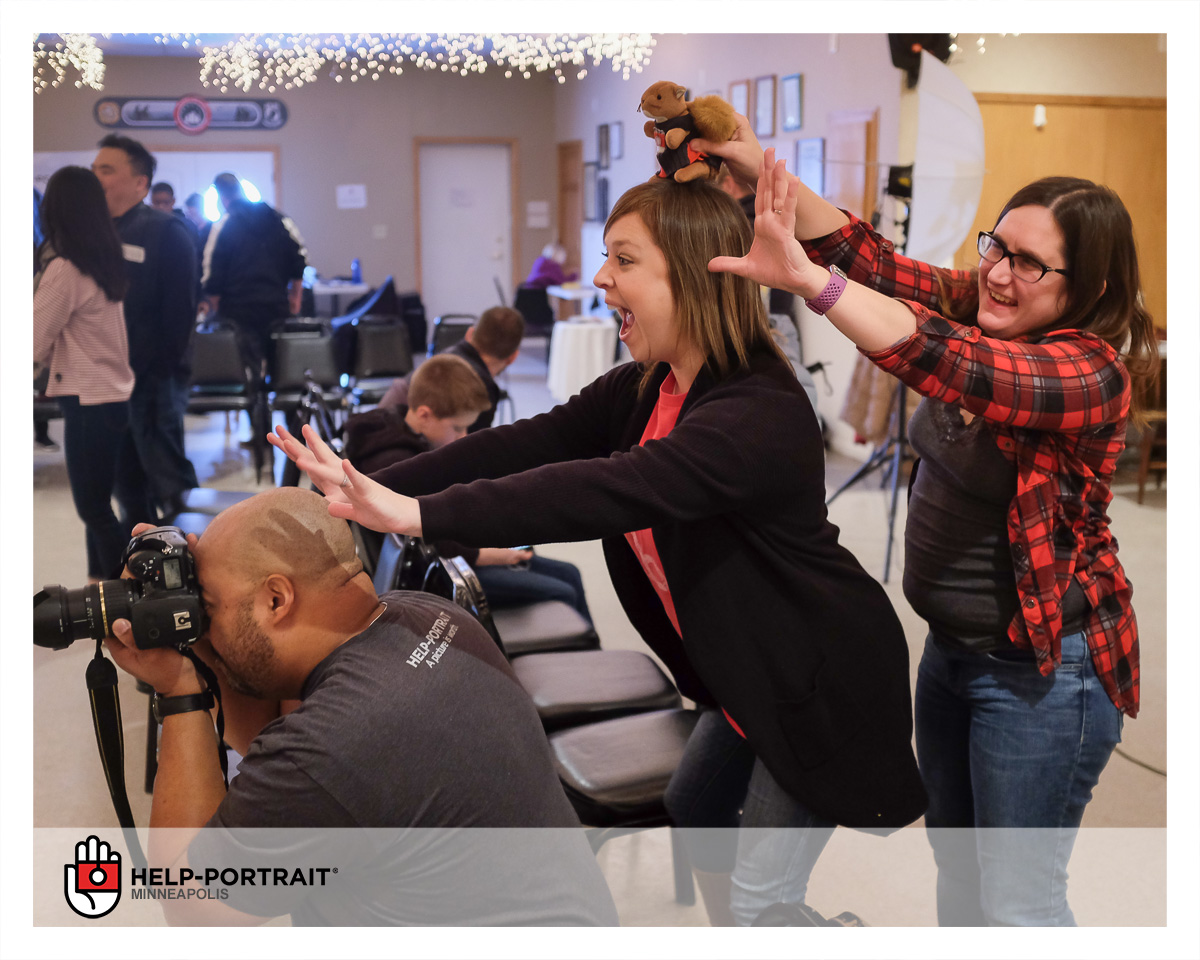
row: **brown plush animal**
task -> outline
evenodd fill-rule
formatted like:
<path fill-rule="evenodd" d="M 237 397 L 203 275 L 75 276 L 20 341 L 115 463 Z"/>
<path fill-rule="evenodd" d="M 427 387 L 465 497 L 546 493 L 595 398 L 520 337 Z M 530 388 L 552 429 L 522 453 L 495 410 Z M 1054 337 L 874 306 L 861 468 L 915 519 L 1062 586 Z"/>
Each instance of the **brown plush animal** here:
<path fill-rule="evenodd" d="M 697 137 L 714 141 L 729 140 L 736 127 L 736 118 L 732 107 L 717 95 L 704 96 L 692 101 L 685 100 L 686 87 L 663 80 L 650 86 L 641 97 L 638 110 L 650 118 L 644 126 L 645 135 L 656 141 L 660 169 L 656 176 L 660 178 L 673 177 L 678 183 L 698 179 L 715 179 L 720 168 L 721 160 L 698 151 L 689 142 Z"/>

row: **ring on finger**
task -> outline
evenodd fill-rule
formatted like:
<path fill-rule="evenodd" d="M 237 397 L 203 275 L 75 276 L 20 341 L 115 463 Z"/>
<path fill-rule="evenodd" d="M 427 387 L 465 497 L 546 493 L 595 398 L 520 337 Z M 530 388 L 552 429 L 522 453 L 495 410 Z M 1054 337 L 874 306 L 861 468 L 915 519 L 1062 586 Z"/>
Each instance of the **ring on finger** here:
<path fill-rule="evenodd" d="M 343 478 L 341 482 L 340 481 L 340 486 L 344 488 L 350 486 L 350 478 L 343 472 Z"/>

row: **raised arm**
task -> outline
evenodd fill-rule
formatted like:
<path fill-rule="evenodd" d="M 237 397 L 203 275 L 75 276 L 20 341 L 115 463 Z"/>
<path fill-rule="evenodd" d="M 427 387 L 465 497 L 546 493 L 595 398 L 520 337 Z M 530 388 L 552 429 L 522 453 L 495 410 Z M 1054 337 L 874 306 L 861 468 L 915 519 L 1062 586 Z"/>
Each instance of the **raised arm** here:
<path fill-rule="evenodd" d="M 709 270 L 735 273 L 776 289 L 787 290 L 807 300 L 816 298 L 830 281 L 831 271 L 810 261 L 796 235 L 796 199 L 802 186 L 797 179 L 788 175 L 783 161 L 775 162 L 774 149 L 767 149 L 760 168 L 755 204 L 754 240 L 746 257 L 716 257 L 709 263 Z M 869 351 L 881 350 L 911 335 L 917 329 L 913 312 L 901 304 L 851 279 L 835 305 L 826 313 L 827 318 L 860 348 Z"/>

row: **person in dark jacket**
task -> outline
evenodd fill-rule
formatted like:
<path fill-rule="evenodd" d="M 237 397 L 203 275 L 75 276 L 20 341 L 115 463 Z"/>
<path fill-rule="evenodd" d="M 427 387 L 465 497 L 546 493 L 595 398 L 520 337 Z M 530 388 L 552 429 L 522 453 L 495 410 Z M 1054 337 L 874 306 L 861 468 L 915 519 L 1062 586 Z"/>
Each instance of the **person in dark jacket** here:
<path fill-rule="evenodd" d="M 292 222 L 263 201 L 248 201 L 238 178 L 229 172 L 215 177 L 214 186 L 227 215 L 212 227 L 203 256 L 202 286 L 207 312 L 231 321 L 238 331 L 243 354 L 256 372 L 261 373 L 263 362 L 269 358 L 271 324 L 299 312 L 306 253 L 302 238 Z"/>
<path fill-rule="evenodd" d="M 713 256 L 749 250 L 752 229 L 734 200 L 711 184 L 656 179 L 630 189 L 616 204 L 605 226 L 606 262 L 593 281 L 622 318 L 620 335 L 636 362 L 616 368 L 546 414 L 482 432 L 368 478 L 331 453 L 309 429 L 307 449 L 283 430 L 271 440 L 306 470 L 328 499 L 330 512 L 373 528 L 483 543 L 601 539 L 613 584 L 631 623 L 672 672 L 681 692 L 705 708 L 667 794 L 668 810 L 681 827 L 746 827 L 717 834 L 736 838 L 735 865 L 726 844 L 694 844 L 691 851 L 711 920 L 749 924 L 775 902 L 802 903 L 812 867 L 837 824 L 883 833 L 916 820 L 927 802 L 911 747 L 912 719 L 907 643 L 886 594 L 842 545 L 826 514 L 822 440 L 812 407 L 770 334 L 756 284 L 707 270 Z"/>
<path fill-rule="evenodd" d="M 158 514 L 171 515 L 182 510 L 184 492 L 199 485 L 195 470 L 185 452 L 183 416 L 186 411 L 191 364 L 191 342 L 196 316 L 195 248 L 187 226 L 180 219 L 145 204 L 157 162 L 139 141 L 111 133 L 101 141 L 92 169 L 100 181 L 121 242 L 130 286 L 123 302 L 131 365 L 137 381 L 130 402 L 130 432 L 120 459 L 116 494 L 127 530 L 133 522 L 157 520 Z"/>

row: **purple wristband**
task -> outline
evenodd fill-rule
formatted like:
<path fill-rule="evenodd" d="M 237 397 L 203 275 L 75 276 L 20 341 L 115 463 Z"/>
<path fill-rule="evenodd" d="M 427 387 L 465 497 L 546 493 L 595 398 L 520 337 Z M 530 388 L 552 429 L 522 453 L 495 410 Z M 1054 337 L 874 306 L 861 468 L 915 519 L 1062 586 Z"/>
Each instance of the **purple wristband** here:
<path fill-rule="evenodd" d="M 822 316 L 837 302 L 847 285 L 848 279 L 842 270 L 833 265 L 830 269 L 830 279 L 818 296 L 810 300 L 805 301 L 807 307 L 816 314 Z"/>

